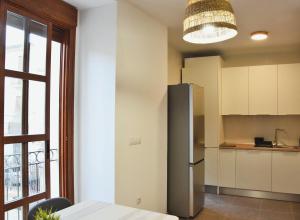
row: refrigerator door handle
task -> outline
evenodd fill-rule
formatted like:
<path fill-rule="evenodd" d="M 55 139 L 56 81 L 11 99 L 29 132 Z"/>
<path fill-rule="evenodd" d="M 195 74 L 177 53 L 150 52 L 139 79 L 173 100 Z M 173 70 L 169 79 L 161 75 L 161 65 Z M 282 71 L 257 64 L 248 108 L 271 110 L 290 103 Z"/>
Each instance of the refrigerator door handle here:
<path fill-rule="evenodd" d="M 190 166 L 194 166 L 200 164 L 198 163 L 204 162 L 204 159 L 202 159 L 194 163 L 190 163 Z"/>

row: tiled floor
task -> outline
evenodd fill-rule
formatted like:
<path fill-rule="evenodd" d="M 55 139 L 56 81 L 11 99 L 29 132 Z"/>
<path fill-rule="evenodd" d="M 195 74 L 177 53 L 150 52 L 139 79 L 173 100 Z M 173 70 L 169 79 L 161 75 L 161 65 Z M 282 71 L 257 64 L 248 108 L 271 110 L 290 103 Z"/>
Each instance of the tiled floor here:
<path fill-rule="evenodd" d="M 205 200 L 205 209 L 193 220 L 300 220 L 300 203 L 296 203 L 279 201 L 260 199 L 248 198 L 244 197 L 226 196 L 222 195 L 220 196 L 212 194 L 207 194 Z"/>

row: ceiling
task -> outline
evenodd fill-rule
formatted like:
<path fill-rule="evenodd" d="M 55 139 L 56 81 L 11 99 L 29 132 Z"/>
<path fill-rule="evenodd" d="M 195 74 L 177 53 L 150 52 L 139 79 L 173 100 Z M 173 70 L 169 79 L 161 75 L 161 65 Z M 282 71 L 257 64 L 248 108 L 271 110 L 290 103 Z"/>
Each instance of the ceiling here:
<path fill-rule="evenodd" d="M 239 33 L 236 38 L 224 42 L 208 45 L 196 45 L 184 42 L 182 39 L 182 23 L 187 0 L 129 0 L 129 1 L 159 20 L 169 27 L 169 42 L 182 52 L 221 53 L 233 53 L 265 51 L 281 50 L 296 50 L 300 51 L 300 0 L 231 0 L 232 5 L 236 15 Z M 260 30 L 266 30 L 270 32 L 270 37 L 267 41 L 261 42 L 254 42 L 250 40 L 250 33 Z"/>
<path fill-rule="evenodd" d="M 198 45 L 187 43 L 182 40 L 182 24 L 187 0 L 127 0 L 161 22 L 169 27 L 169 42 L 180 51 L 184 53 L 207 54 L 234 54 L 254 52 L 293 51 L 300 50 L 300 0 L 231 0 L 232 5 L 236 15 L 239 33 L 237 37 L 227 41 L 214 44 L 204 45 Z M 65 0 L 81 9 L 96 7 L 113 1 L 115 0 Z M 259 30 L 265 30 L 270 32 L 270 37 L 267 41 L 259 42 L 250 41 L 250 33 Z"/>
<path fill-rule="evenodd" d="M 116 0 L 63 0 L 66 2 L 74 6 L 78 9 L 82 10 L 83 9 L 92 8 L 101 6 L 115 1 Z"/>

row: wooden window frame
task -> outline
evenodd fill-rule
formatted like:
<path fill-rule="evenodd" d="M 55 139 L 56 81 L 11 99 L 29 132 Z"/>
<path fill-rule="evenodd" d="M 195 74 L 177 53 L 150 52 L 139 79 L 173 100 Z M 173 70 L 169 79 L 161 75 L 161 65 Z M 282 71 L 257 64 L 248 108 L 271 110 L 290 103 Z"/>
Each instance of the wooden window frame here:
<path fill-rule="evenodd" d="M 60 0 L 0 0 L 0 107 L 0 191 L 0 219 L 4 219 L 5 210 L 4 205 L 4 144 L 15 143 L 16 139 L 19 142 L 26 142 L 28 139 L 33 140 L 44 140 L 49 137 L 49 131 L 45 131 L 46 135 L 31 135 L 12 137 L 4 137 L 4 77 L 9 76 L 19 78 L 20 72 L 5 70 L 5 44 L 6 22 L 6 11 L 8 10 L 31 18 L 35 20 L 40 21 L 48 25 L 48 36 L 54 26 L 64 30 L 63 55 L 64 59 L 62 64 L 60 96 L 60 152 L 60 192 L 61 196 L 65 197 L 74 203 L 74 149 L 73 145 L 74 135 L 74 95 L 75 49 L 77 18 L 77 9 L 70 5 Z M 51 197 L 46 193 L 43 193 L 29 197 L 21 199 L 12 206 L 6 205 L 6 210 L 14 208 L 22 205 L 23 200 L 29 203 L 40 198 Z M 49 83 L 46 89 L 47 96 L 50 96 L 50 75 L 42 76 L 31 74 L 26 74 L 26 79 L 30 79 Z M 51 60 L 51 39 L 48 38 L 47 47 L 47 52 L 46 56 L 48 61 Z M 46 62 L 46 69 L 50 70 L 51 62 Z M 45 123 L 49 125 L 50 121 L 50 117 L 46 117 Z M 50 170 L 46 170 L 46 175 L 49 175 Z M 48 97 L 47 102 L 51 101 Z M 45 115 L 49 115 L 48 111 Z M 51 104 L 46 103 L 46 106 Z"/>

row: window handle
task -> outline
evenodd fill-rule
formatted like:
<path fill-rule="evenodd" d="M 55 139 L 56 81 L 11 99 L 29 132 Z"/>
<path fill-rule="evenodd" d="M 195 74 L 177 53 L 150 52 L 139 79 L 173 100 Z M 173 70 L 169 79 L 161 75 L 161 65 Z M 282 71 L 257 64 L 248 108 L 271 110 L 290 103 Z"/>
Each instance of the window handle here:
<path fill-rule="evenodd" d="M 46 160 L 49 160 L 50 158 L 50 142 L 48 139 L 46 142 Z"/>

